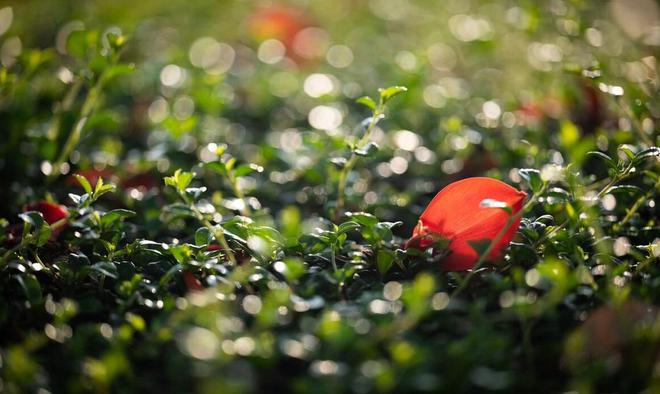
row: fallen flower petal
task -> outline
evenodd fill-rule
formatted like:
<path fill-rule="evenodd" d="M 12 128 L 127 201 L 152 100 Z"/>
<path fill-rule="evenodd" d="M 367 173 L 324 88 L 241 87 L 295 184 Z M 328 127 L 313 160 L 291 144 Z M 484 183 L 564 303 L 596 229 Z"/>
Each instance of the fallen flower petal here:
<path fill-rule="evenodd" d="M 511 215 L 517 214 L 522 207 L 526 194 L 496 179 L 481 177 L 474 177 L 455 182 L 445 187 L 435 196 L 421 216 L 418 224 L 414 229 L 412 238 L 406 243 L 406 247 L 428 248 L 438 239 L 447 239 L 449 254 L 442 261 L 442 268 L 449 271 L 461 271 L 471 269 L 479 258 L 477 251 L 471 246 L 470 242 L 494 239 L 506 225 L 510 214 L 503 209 L 483 207 L 481 201 L 489 199 L 504 203 L 511 208 Z M 510 243 L 520 224 L 519 217 L 508 228 L 488 257 L 492 259 L 498 258 L 502 249 Z"/>
<path fill-rule="evenodd" d="M 184 270 L 182 273 L 183 279 L 188 291 L 195 292 L 196 292 L 204 290 L 204 288 L 199 280 L 199 279 L 196 278 L 192 272 L 188 270 Z"/>
<path fill-rule="evenodd" d="M 42 213 L 44 219 L 48 224 L 52 224 L 56 222 L 69 216 L 68 210 L 65 206 L 50 202 L 46 201 L 39 201 L 28 204 L 23 211 L 36 211 Z"/>

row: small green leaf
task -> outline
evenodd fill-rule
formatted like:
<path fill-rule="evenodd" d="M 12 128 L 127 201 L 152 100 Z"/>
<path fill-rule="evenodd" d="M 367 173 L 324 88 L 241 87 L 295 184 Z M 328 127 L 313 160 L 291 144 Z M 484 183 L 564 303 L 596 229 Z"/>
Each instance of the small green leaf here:
<path fill-rule="evenodd" d="M 374 111 L 376 110 L 377 106 L 376 102 L 370 97 L 368 96 L 364 96 L 357 99 L 356 102 L 357 103 L 364 105 Z"/>
<path fill-rule="evenodd" d="M 177 169 L 173 175 L 173 176 L 163 178 L 166 185 L 174 187 L 180 193 L 184 193 L 186 189 L 192 180 L 194 176 L 194 174 L 190 172 L 184 172 L 180 169 Z"/>
<path fill-rule="evenodd" d="M 377 264 L 377 269 L 381 275 L 385 275 L 389 271 L 393 264 L 395 256 L 394 252 L 384 249 L 378 251 L 376 260 Z"/>
<path fill-rule="evenodd" d="M 211 243 L 213 239 L 213 235 L 209 229 L 205 227 L 201 227 L 196 230 L 195 235 L 195 244 L 198 246 L 205 246 Z"/>
<path fill-rule="evenodd" d="M 24 275 L 18 275 L 14 277 L 22 288 L 28 302 L 32 305 L 36 305 L 40 303 L 42 299 L 43 295 L 42 289 L 40 284 L 37 278 L 32 274 L 28 274 Z"/>
<path fill-rule="evenodd" d="M 349 222 L 345 222 L 338 226 L 337 233 L 339 235 L 347 233 L 360 227 L 358 223 L 351 221 L 347 221 Z"/>
<path fill-rule="evenodd" d="M 374 227 L 378 222 L 378 218 L 370 213 L 364 212 L 347 212 L 345 215 L 354 221 L 366 227 Z"/>
<path fill-rule="evenodd" d="M 347 159 L 343 157 L 335 157 L 329 159 L 330 163 L 331 163 L 336 167 L 339 169 L 343 169 L 347 162 Z"/>
<path fill-rule="evenodd" d="M 288 258 L 284 260 L 284 262 L 286 268 L 284 274 L 289 280 L 295 280 L 299 278 L 304 275 L 306 271 L 304 263 L 298 259 L 292 258 Z"/>
<path fill-rule="evenodd" d="M 640 187 L 632 185 L 616 185 L 618 186 L 609 187 L 611 188 L 607 189 L 606 193 L 634 193 L 643 192 L 643 191 Z"/>
<path fill-rule="evenodd" d="M 408 90 L 406 87 L 402 86 L 393 86 L 383 89 L 379 89 L 380 96 L 383 102 L 384 103 L 385 103 L 395 96 L 399 94 Z"/>
<path fill-rule="evenodd" d="M 354 152 L 356 155 L 366 157 L 371 157 L 375 155 L 378 151 L 379 147 L 374 141 L 367 143 L 366 145 L 361 148 L 355 149 Z"/>
<path fill-rule="evenodd" d="M 49 225 L 45 220 L 43 216 L 40 212 L 30 211 L 19 214 L 19 216 L 25 224 L 25 228 L 29 233 L 24 233 L 24 237 L 29 234 L 34 237 L 31 241 L 37 246 L 43 246 L 47 242 L 51 235 L 52 231 Z M 34 228 L 33 232 L 29 231 Z"/>
<path fill-rule="evenodd" d="M 617 166 L 617 165 L 614 159 L 613 159 L 608 155 L 602 152 L 598 151 L 591 151 L 587 152 L 587 155 L 598 157 L 605 161 L 608 166 L 616 170 Z"/>
<path fill-rule="evenodd" d="M 118 278 L 118 272 L 116 266 L 111 262 L 104 261 L 106 262 L 99 262 L 91 266 L 92 271 L 95 271 L 103 275 L 108 276 L 114 279 Z"/>
<path fill-rule="evenodd" d="M 177 262 L 182 264 L 188 261 L 192 255 L 192 249 L 186 244 L 172 246 L 168 249 L 172 255 L 177 261 Z"/>
<path fill-rule="evenodd" d="M 263 167 L 253 163 L 249 163 L 251 164 L 243 164 L 239 166 L 235 169 L 234 174 L 237 177 L 245 176 L 255 172 L 260 173 L 264 171 Z"/>
<path fill-rule="evenodd" d="M 618 150 L 622 152 L 631 160 L 633 160 L 635 156 L 634 147 L 630 145 L 626 144 L 625 144 L 618 147 Z"/>
<path fill-rule="evenodd" d="M 225 163 L 224 162 L 226 171 L 229 172 L 233 169 L 236 163 L 237 159 L 233 157 L 231 157 Z"/>
<path fill-rule="evenodd" d="M 635 164 L 639 164 L 644 160 L 648 158 L 654 157 L 659 158 L 660 156 L 660 148 L 654 146 L 654 147 L 649 148 L 642 151 L 641 151 L 635 155 L 633 159 Z"/>
<path fill-rule="evenodd" d="M 92 192 L 92 187 L 88 180 L 85 177 L 78 174 L 73 174 L 74 176 L 83 188 L 84 189 L 86 193 L 91 194 Z"/>
<path fill-rule="evenodd" d="M 539 170 L 529 168 L 519 169 L 519 174 L 526 182 L 532 191 L 536 193 L 540 191 L 543 187 L 543 181 Z"/>
<path fill-rule="evenodd" d="M 78 252 L 80 253 L 70 253 L 69 255 L 68 262 L 69 268 L 76 272 L 83 270 L 84 268 L 88 268 L 91 264 L 89 259 L 84 253 Z"/>
<path fill-rule="evenodd" d="M 104 226 L 108 226 L 116 222 L 136 215 L 134 211 L 123 209 L 116 209 L 108 212 L 104 214 L 101 218 L 101 224 Z"/>

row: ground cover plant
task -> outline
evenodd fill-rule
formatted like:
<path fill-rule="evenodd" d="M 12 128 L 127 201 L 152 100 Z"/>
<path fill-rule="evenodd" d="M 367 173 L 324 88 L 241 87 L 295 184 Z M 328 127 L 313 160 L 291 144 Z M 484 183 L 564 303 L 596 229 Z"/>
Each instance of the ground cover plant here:
<path fill-rule="evenodd" d="M 296 393 L 449 392 L 656 392 L 660 390 L 660 232 L 656 202 L 660 188 L 658 48 L 660 44 L 660 7 L 653 0 L 451 1 L 406 0 L 253 2 L 177 1 L 32 1 L 0 2 L 0 392 L 292 392 Z"/>

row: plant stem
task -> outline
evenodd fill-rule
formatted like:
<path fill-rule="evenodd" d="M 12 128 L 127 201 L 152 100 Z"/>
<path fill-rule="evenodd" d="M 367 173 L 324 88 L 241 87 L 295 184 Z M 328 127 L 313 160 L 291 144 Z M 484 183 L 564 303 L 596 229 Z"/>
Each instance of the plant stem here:
<path fill-rule="evenodd" d="M 451 298 L 457 297 L 467 286 L 471 279 L 485 262 L 495 247 L 506 233 L 513 222 L 521 218 L 524 212 L 535 203 L 539 195 L 545 191 L 546 187 L 545 185 L 541 190 L 534 194 L 524 206 L 514 215 L 510 215 L 507 221 L 496 237 L 492 239 L 487 248 L 480 256 L 472 269 L 456 290 L 452 293 Z"/>
<path fill-rule="evenodd" d="M 13 254 L 24 247 L 30 245 L 31 237 L 26 238 L 22 237 L 20 242 L 5 252 L 0 259 L 0 269 L 2 269 L 7 263 L 12 254 Z M 56 230 L 61 227 L 67 222 L 67 218 L 64 218 L 57 221 L 50 225 L 51 231 Z"/>
<path fill-rule="evenodd" d="M 339 221 L 344 209 L 345 203 L 345 192 L 349 173 L 357 163 L 359 156 L 352 150 L 351 155 L 339 174 L 339 179 L 338 183 L 336 209 L 335 216 L 335 220 Z M 372 116 L 363 136 L 361 138 L 356 145 L 356 148 L 360 148 L 369 142 L 372 133 L 381 116 L 383 115 L 384 105 L 382 97 L 378 105 L 372 114 Z"/>
<path fill-rule="evenodd" d="M 242 204 L 240 211 L 242 215 L 247 217 L 251 215 L 251 211 L 249 206 L 245 198 L 245 195 L 242 189 L 239 187 L 237 178 L 234 176 L 233 171 L 229 171 L 226 176 L 229 182 L 231 188 L 236 197 L 241 200 Z"/>
<path fill-rule="evenodd" d="M 331 246 L 331 262 L 334 272 L 337 272 L 338 268 L 336 262 L 336 256 L 335 247 L 333 246 Z"/>
<path fill-rule="evenodd" d="M 647 200 L 656 192 L 660 189 L 660 177 L 651 189 L 646 193 L 637 199 L 631 208 L 627 212 L 626 216 L 619 222 L 614 226 L 614 230 L 617 231 L 628 222 L 642 205 Z"/>
<path fill-rule="evenodd" d="M 215 226 L 211 224 L 208 220 L 204 219 L 203 218 L 202 222 L 214 235 L 227 255 L 227 259 L 228 258 L 232 265 L 237 266 L 237 261 L 224 235 L 224 232 L 221 226 Z"/>
<path fill-rule="evenodd" d="M 614 100 L 622 110 L 630 119 L 634 127 L 638 134 L 645 144 L 647 144 L 649 147 L 655 145 L 651 139 L 644 131 L 643 126 L 639 120 L 631 110 L 629 106 L 624 104 L 618 99 Z"/>
<path fill-rule="evenodd" d="M 213 225 L 209 220 L 205 218 L 204 214 L 198 210 L 194 203 L 184 193 L 180 193 L 181 198 L 190 206 L 190 208 L 198 219 L 214 236 L 226 254 L 228 259 L 233 266 L 237 266 L 237 261 L 233 252 L 230 248 L 225 236 L 224 235 L 224 231 L 220 225 Z"/>
<path fill-rule="evenodd" d="M 617 183 L 630 176 L 629 172 L 632 167 L 630 164 L 621 175 L 614 176 L 597 194 L 598 198 L 603 197 L 609 189 Z M 554 234 L 568 225 L 570 221 L 569 219 L 554 227 L 551 231 L 544 235 L 535 242 L 534 246 L 537 246 Z M 641 197 L 631 208 L 622 222 L 617 225 L 619 227 L 626 223 L 639 208 L 645 199 L 648 198 L 648 194 L 646 195 Z M 656 183 L 654 189 L 658 188 L 660 184 Z M 583 209 L 579 209 L 577 214 L 581 213 Z M 652 195 L 652 190 L 648 192 Z M 636 206 L 639 202 L 640 206 Z M 596 183 L 602 183 L 601 181 Z"/>
<path fill-rule="evenodd" d="M 95 83 L 89 91 L 81 108 L 80 113 L 72 131 L 71 131 L 58 156 L 46 181 L 48 183 L 52 182 L 60 173 L 61 166 L 67 161 L 71 153 L 77 145 L 82 135 L 87 120 L 91 116 L 97 105 L 101 96 L 101 92 L 108 78 L 107 69 L 116 64 L 119 59 L 119 55 L 115 54 L 110 62 L 110 66 L 101 73 Z"/>

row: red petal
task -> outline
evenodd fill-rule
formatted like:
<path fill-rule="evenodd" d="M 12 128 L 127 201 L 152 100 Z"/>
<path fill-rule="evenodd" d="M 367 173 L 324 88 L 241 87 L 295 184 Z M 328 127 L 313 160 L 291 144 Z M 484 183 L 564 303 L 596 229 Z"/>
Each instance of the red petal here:
<path fill-rule="evenodd" d="M 185 283 L 188 290 L 193 292 L 200 291 L 204 290 L 204 288 L 199 280 L 195 277 L 193 273 L 187 270 L 184 270 L 182 274 L 183 275 L 183 279 Z"/>
<path fill-rule="evenodd" d="M 27 205 L 25 208 L 26 211 L 36 211 L 40 212 L 44 216 L 44 220 L 49 224 L 52 224 L 60 220 L 65 218 L 69 215 L 67 210 L 64 206 L 46 201 L 39 201 Z"/>
<path fill-rule="evenodd" d="M 435 233 L 452 241 L 449 247 L 451 254 L 443 260 L 443 268 L 447 270 L 466 270 L 472 268 L 478 257 L 477 252 L 469 245 L 468 241 L 477 241 L 483 239 L 492 239 L 499 233 L 506 223 L 509 215 L 505 211 L 495 208 L 482 208 L 479 204 L 485 199 L 492 199 L 504 202 L 512 208 L 513 214 L 517 213 L 522 207 L 526 194 L 500 181 L 491 178 L 475 177 L 452 183 L 440 191 L 431 202 L 420 218 L 421 227 L 415 229 L 413 236 L 418 236 L 427 233 Z M 509 227 L 506 233 L 498 243 L 489 257 L 494 258 L 498 257 L 501 251 L 512 239 L 519 225 L 519 219 Z M 420 246 L 425 247 L 424 243 L 420 242 Z"/>

